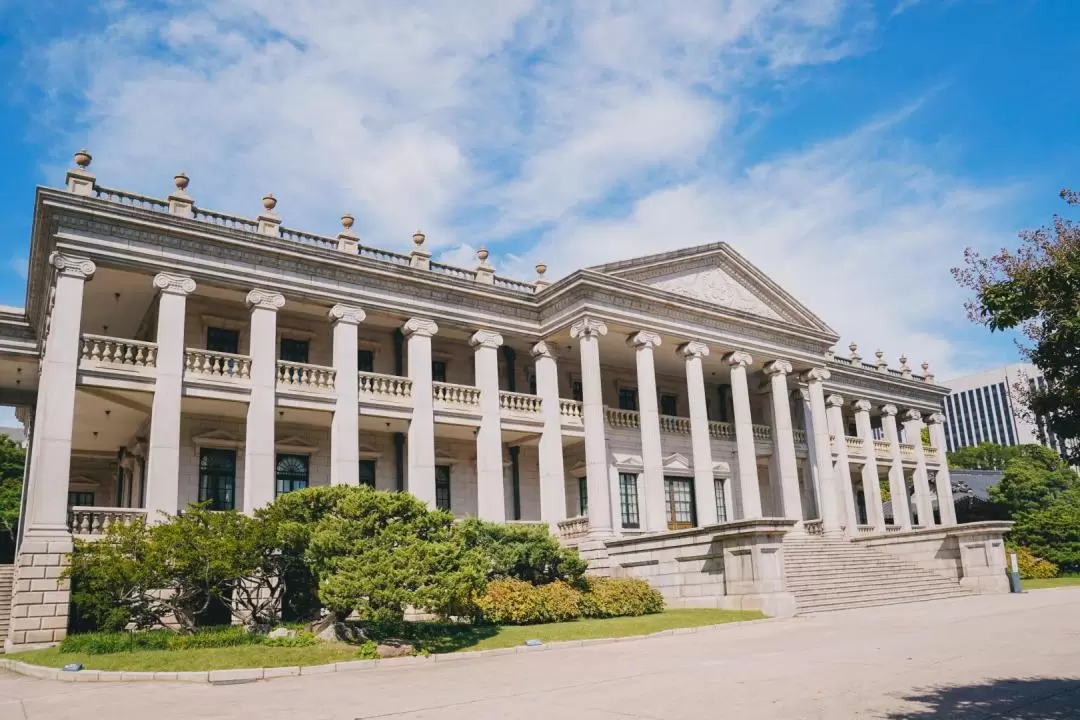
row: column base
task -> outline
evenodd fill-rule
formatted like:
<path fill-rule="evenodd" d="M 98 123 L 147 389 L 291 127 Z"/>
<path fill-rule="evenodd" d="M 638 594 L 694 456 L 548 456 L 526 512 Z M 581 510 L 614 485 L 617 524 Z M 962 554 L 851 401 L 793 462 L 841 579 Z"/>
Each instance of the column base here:
<path fill-rule="evenodd" d="M 38 528 L 27 530 L 16 561 L 10 629 L 4 645 L 6 651 L 30 649 L 54 645 L 67 635 L 70 603 L 70 579 L 60 577 L 69 563 L 72 542 L 70 536 L 44 536 Z"/>

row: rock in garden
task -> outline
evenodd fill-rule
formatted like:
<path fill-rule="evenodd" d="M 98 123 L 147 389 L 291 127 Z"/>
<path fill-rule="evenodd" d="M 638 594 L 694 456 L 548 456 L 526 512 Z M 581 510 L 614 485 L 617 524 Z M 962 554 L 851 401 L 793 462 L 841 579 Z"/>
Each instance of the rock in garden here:
<path fill-rule="evenodd" d="M 272 639 L 287 638 L 291 638 L 297 635 L 296 631 L 284 627 L 280 627 L 271 631 L 267 634 L 267 638 Z"/>
<path fill-rule="evenodd" d="M 377 646 L 377 653 L 379 658 L 388 658 L 410 656 L 415 655 L 415 650 L 414 646 L 406 642 L 398 640 L 387 639 L 380 642 Z"/>

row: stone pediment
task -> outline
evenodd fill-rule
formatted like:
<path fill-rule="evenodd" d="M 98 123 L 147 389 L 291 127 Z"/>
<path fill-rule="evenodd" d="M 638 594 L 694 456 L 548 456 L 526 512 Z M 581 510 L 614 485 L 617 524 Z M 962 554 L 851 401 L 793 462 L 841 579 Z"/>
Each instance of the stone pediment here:
<path fill-rule="evenodd" d="M 685 456 L 680 453 L 673 453 L 663 457 L 663 468 L 665 472 L 682 472 L 684 473 L 692 471 L 692 465 L 690 460 Z"/>
<path fill-rule="evenodd" d="M 834 333 L 823 321 L 725 243 L 718 243 L 654 255 L 590 268 L 595 271 L 712 305 L 718 308 L 752 315 L 770 320 L 790 323 Z"/>

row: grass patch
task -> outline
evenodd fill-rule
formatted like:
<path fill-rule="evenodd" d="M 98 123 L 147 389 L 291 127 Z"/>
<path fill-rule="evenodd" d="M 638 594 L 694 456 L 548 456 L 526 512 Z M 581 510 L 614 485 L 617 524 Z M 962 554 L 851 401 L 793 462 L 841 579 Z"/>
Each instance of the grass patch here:
<path fill-rule="evenodd" d="M 1033 590 L 1053 588 L 1073 586 L 1080 586 L 1080 575 L 1072 575 L 1063 577 L 1039 579 L 1022 580 L 1021 585 L 1023 590 Z"/>
<path fill-rule="evenodd" d="M 721 624 L 764 618 L 763 614 L 756 612 L 709 609 L 675 609 L 652 615 L 583 620 L 527 626 L 477 626 L 429 622 L 407 623 L 403 631 L 397 635 L 411 642 L 421 651 L 440 653 L 504 648 L 522 645 L 530 638 L 550 642 L 638 636 L 671 629 Z M 306 647 L 277 647 L 264 644 L 250 644 L 227 647 L 188 647 L 180 649 L 140 649 L 103 654 L 83 652 L 62 652 L 57 648 L 22 652 L 10 655 L 11 659 L 49 667 L 59 667 L 72 662 L 82 663 L 87 669 L 168 672 L 326 664 L 355 658 L 359 647 L 342 643 L 321 643 Z"/>

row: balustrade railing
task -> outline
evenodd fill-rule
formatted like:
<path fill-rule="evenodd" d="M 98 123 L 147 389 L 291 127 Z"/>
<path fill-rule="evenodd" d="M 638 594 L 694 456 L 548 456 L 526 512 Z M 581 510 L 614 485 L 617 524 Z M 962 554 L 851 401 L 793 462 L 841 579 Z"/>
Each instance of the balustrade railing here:
<path fill-rule="evenodd" d="M 338 243 L 337 239 L 313 234 L 298 230 L 284 227 L 280 227 L 279 230 L 280 237 L 284 240 L 292 241 L 326 249 L 336 250 L 338 247 Z"/>
<path fill-rule="evenodd" d="M 819 519 L 809 520 L 804 522 L 803 525 L 805 532 L 810 535 L 824 535 L 823 521 Z"/>
<path fill-rule="evenodd" d="M 793 438 L 795 443 L 804 445 L 807 444 L 807 440 L 806 431 L 802 429 L 793 429 Z"/>
<path fill-rule="evenodd" d="M 68 509 L 68 529 L 73 535 L 88 536 L 100 536 L 106 534 L 110 526 L 117 524 L 129 525 L 138 520 L 146 520 L 146 510 L 141 508 L 120 508 L 85 506 L 75 506 Z"/>
<path fill-rule="evenodd" d="M 362 371 L 358 375 L 358 387 L 360 396 L 384 400 L 399 401 L 411 399 L 413 382 L 410 378 Z"/>
<path fill-rule="evenodd" d="M 910 458 L 914 458 L 915 454 L 915 445 L 907 443 L 900 443 L 900 449 L 902 457 Z"/>
<path fill-rule="evenodd" d="M 885 533 L 898 533 L 903 531 L 903 527 L 899 525 L 885 525 Z"/>
<path fill-rule="evenodd" d="M 505 411 L 521 414 L 539 414 L 542 409 L 542 399 L 538 396 L 529 394 L 506 391 L 500 391 L 500 408 Z"/>
<path fill-rule="evenodd" d="M 84 334 L 82 338 L 80 359 L 98 364 L 129 368 L 156 367 L 157 348 L 155 343 L 116 338 L 89 334 Z"/>
<path fill-rule="evenodd" d="M 891 458 L 891 446 L 888 440 L 875 440 L 874 445 L 876 456 L 882 458 Z"/>
<path fill-rule="evenodd" d="M 476 281 L 476 271 L 460 268 L 442 263 L 432 261 L 429 265 L 432 272 L 464 280 Z"/>
<path fill-rule="evenodd" d="M 731 438 L 735 437 L 734 425 L 730 422 L 718 421 L 711 421 L 709 424 L 709 432 L 711 437 L 722 438 Z"/>
<path fill-rule="evenodd" d="M 97 198 L 128 206 L 165 213 L 169 212 L 169 202 L 139 194 L 94 185 L 94 194 Z"/>
<path fill-rule="evenodd" d="M 442 382 L 432 382 L 433 401 L 448 405 L 473 408 L 479 406 L 481 390 L 473 386 L 460 385 Z"/>
<path fill-rule="evenodd" d="M 755 440 L 762 441 L 767 441 L 771 440 L 771 427 L 767 425 L 755 424 L 752 427 L 753 436 Z"/>
<path fill-rule="evenodd" d="M 636 428 L 640 426 L 640 419 L 638 411 L 625 410 L 607 407 L 605 411 L 606 418 L 608 425 L 614 428 Z"/>
<path fill-rule="evenodd" d="M 314 392 L 327 392 L 333 390 L 335 386 L 336 372 L 333 368 L 289 361 L 277 360 L 277 384 L 280 389 Z"/>
<path fill-rule="evenodd" d="M 858 437 L 848 436 L 845 435 L 845 442 L 846 448 L 849 453 L 856 453 L 861 455 L 864 451 L 862 439 Z"/>
<path fill-rule="evenodd" d="M 358 256 L 402 266 L 410 266 L 411 262 L 410 256 L 399 253 L 363 246 L 358 246 Z"/>
<path fill-rule="evenodd" d="M 681 434 L 690 434 L 691 430 L 690 418 L 661 415 L 659 418 L 659 424 L 662 432 Z"/>
<path fill-rule="evenodd" d="M 516 291 L 528 293 L 532 294 L 536 292 L 536 286 L 532 283 L 525 282 L 503 277 L 496 275 L 493 279 L 494 286 Z"/>
<path fill-rule="evenodd" d="M 875 529 L 873 525 L 857 525 L 857 535 L 870 535 L 875 533 Z"/>
<path fill-rule="evenodd" d="M 582 422 L 583 404 L 579 401 L 568 399 L 560 399 L 560 414 L 564 422 L 568 421 L 578 423 Z"/>
<path fill-rule="evenodd" d="M 193 215 L 194 219 L 227 228 L 252 232 L 258 232 L 258 222 L 250 219 L 234 215 L 208 210 L 195 206 L 193 208 Z"/>
<path fill-rule="evenodd" d="M 566 539 L 570 539 L 584 537 L 588 534 L 589 528 L 589 521 L 587 516 L 579 516 L 560 521 L 558 524 L 559 537 Z"/>
<path fill-rule="evenodd" d="M 185 373 L 192 376 L 228 380 L 246 380 L 250 378 L 251 362 L 250 357 L 246 356 L 194 348 L 186 348 L 185 353 Z"/>

